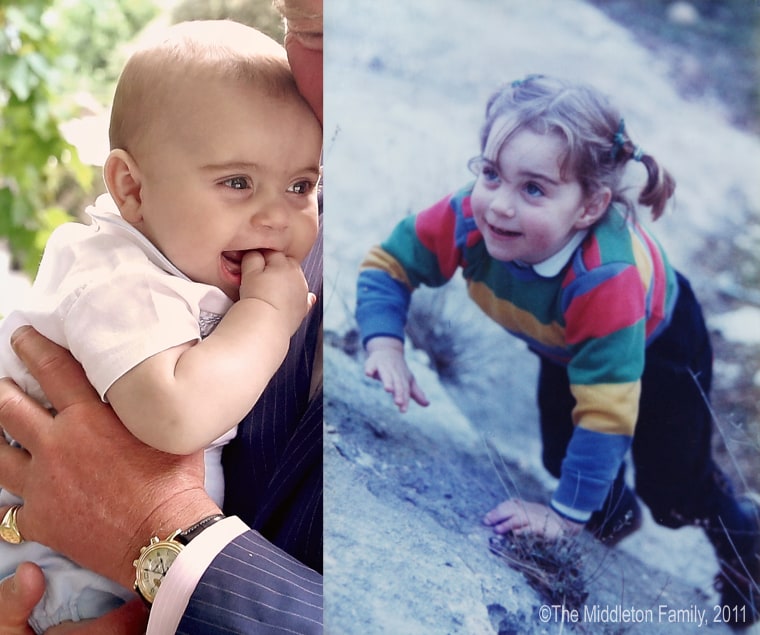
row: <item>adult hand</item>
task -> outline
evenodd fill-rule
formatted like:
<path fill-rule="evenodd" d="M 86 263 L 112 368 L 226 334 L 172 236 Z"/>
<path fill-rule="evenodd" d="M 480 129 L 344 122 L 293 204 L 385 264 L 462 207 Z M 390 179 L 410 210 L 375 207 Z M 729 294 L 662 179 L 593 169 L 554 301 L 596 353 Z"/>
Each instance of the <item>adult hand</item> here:
<path fill-rule="evenodd" d="M 429 406 L 429 401 L 417 383 L 404 358 L 403 343 L 393 337 L 376 337 L 369 340 L 366 347 L 368 355 L 365 364 L 365 374 L 369 377 L 379 380 L 383 385 L 385 390 L 393 395 L 394 402 L 402 413 L 407 411 L 410 398 L 422 406 Z"/>
<path fill-rule="evenodd" d="M 549 507 L 539 503 L 525 501 L 518 499 L 510 499 L 501 503 L 495 508 L 487 513 L 483 520 L 485 524 L 491 526 L 496 533 L 503 534 L 511 532 L 515 534 L 531 533 L 551 540 L 555 540 L 563 536 L 576 535 L 583 529 L 584 524 L 570 521 L 562 517 Z"/>
<path fill-rule="evenodd" d="M 36 564 L 24 563 L 19 566 L 15 574 L 0 583 L 0 632 L 4 635 L 34 635 L 27 623 L 32 610 L 43 594 L 45 583 L 43 573 Z M 69 633 L 73 635 L 95 635 L 106 633 L 113 635 L 130 635 L 144 633 L 147 623 L 148 611 L 139 599 L 125 605 L 96 620 L 89 620 L 77 623 L 66 623 L 55 627 L 47 631 L 47 635 L 61 635 Z"/>
<path fill-rule="evenodd" d="M 43 573 L 36 564 L 24 563 L 19 566 L 15 574 L 0 583 L 0 632 L 4 635 L 34 635 L 27 623 L 31 611 L 42 595 L 45 583 Z M 47 635 L 62 635 L 68 633 L 75 635 L 96 635 L 104 633 L 115 635 L 134 635 L 145 632 L 148 614 L 147 610 L 139 599 L 125 605 L 96 620 L 89 620 L 77 623 L 68 623 L 57 626 L 47 631 Z"/>
<path fill-rule="evenodd" d="M 57 414 L 53 415 L 26 395 L 9 379 L 0 380 L 0 425 L 25 448 L 10 447 L 0 436 L 0 486 L 24 498 L 24 504 L 17 516 L 19 530 L 25 539 L 42 543 L 80 564 L 128 587 L 134 583 L 133 561 L 153 534 L 164 537 L 178 528 L 186 528 L 206 516 L 220 512 L 204 490 L 204 470 L 202 453 L 190 456 L 167 455 L 143 444 L 128 432 L 108 405 L 103 403 L 89 383 L 81 367 L 67 351 L 48 340 L 29 327 L 22 327 L 11 337 L 14 350 L 40 384 Z M 8 509 L 2 506 L 0 516 Z"/>

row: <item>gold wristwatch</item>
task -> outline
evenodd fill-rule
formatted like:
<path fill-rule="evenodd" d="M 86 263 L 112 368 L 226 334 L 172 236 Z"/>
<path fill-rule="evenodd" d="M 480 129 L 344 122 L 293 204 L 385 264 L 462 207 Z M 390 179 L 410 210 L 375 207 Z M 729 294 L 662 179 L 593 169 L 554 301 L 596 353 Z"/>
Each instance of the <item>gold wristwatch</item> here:
<path fill-rule="evenodd" d="M 134 587 L 138 594 L 151 606 L 158 591 L 171 565 L 187 544 L 209 526 L 224 518 L 224 514 L 217 514 L 203 519 L 186 530 L 176 530 L 165 539 L 161 540 L 156 536 L 152 537 L 148 545 L 141 548 L 139 557 L 133 562 L 136 572 Z"/>

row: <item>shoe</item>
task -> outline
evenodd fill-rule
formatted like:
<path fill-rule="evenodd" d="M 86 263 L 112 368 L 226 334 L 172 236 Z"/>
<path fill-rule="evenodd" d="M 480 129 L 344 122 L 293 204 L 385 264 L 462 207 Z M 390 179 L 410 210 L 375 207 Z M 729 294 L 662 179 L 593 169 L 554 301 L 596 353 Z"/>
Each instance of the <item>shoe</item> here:
<path fill-rule="evenodd" d="M 750 494 L 738 499 L 737 504 L 746 517 L 750 530 L 743 533 L 744 538 L 738 536 L 732 541 L 730 536 L 724 536 L 730 548 L 720 549 L 725 555 L 718 554 L 720 569 L 715 581 L 715 588 L 721 595 L 722 619 L 736 629 L 746 628 L 760 620 L 760 497 L 755 494 Z"/>
<path fill-rule="evenodd" d="M 586 524 L 586 528 L 597 540 L 610 547 L 616 546 L 619 542 L 639 529 L 642 524 L 642 513 L 635 494 L 626 486 L 613 501 L 608 499 L 603 509 L 594 513 Z"/>

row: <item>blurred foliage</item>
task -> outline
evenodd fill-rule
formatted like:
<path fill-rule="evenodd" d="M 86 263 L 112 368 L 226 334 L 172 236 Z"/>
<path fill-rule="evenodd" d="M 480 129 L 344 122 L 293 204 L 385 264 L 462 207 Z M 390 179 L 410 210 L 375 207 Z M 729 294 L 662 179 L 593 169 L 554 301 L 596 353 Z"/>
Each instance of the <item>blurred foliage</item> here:
<path fill-rule="evenodd" d="M 664 57 L 671 67 L 671 76 L 683 96 L 699 98 L 708 95 L 724 103 L 734 124 L 758 134 L 760 130 L 760 0 L 693 0 L 689 1 L 655 0 L 589 0 L 600 10 L 633 32 L 641 42 Z"/>
<path fill-rule="evenodd" d="M 188 20 L 207 19 L 231 19 L 253 27 L 265 33 L 277 41 L 282 42 L 284 32 L 280 15 L 273 7 L 272 0 L 182 0 L 172 12 L 172 21 L 176 22 Z"/>
<path fill-rule="evenodd" d="M 66 86 L 67 90 L 79 89 L 91 93 L 103 104 L 110 104 L 114 86 L 125 60 L 121 45 L 129 42 L 147 23 L 158 15 L 159 10 L 153 0 L 54 0 L 45 15 L 46 23 L 56 38 L 60 38 L 65 47 L 64 54 L 67 61 Z"/>
<path fill-rule="evenodd" d="M 35 274 L 44 245 L 51 231 L 79 210 L 64 208 L 59 201 L 65 198 L 78 202 L 93 184 L 94 170 L 80 162 L 75 149 L 62 136 L 59 126 L 62 121 L 77 115 L 73 96 L 78 90 L 103 94 L 109 91 L 117 73 L 109 60 L 119 44 L 129 40 L 140 27 L 157 12 L 149 0 L 0 0 L 0 236 L 7 239 L 15 264 L 31 275 Z"/>

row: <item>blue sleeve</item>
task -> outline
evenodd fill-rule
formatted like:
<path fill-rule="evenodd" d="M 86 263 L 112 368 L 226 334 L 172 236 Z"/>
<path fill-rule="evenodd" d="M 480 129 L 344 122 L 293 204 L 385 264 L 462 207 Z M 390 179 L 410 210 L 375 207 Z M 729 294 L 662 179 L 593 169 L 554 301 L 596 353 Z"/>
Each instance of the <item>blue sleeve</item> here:
<path fill-rule="evenodd" d="M 390 336 L 404 341 L 404 332 L 411 296 L 411 292 L 408 287 L 394 279 L 387 272 L 377 269 L 365 269 L 359 274 L 357 286 L 357 297 L 356 318 L 359 326 L 363 345 L 375 336 Z"/>
<path fill-rule="evenodd" d="M 551 502 L 551 507 L 563 516 L 573 521 L 581 523 L 587 522 L 593 512 L 601 508 L 632 441 L 632 437 L 626 435 L 602 433 L 576 427 L 569 444 L 565 458 L 562 463 L 560 480 Z"/>
<path fill-rule="evenodd" d="M 227 635 L 231 633 L 250 633 L 280 635 L 284 632 L 321 635 L 323 631 L 323 601 L 322 576 L 272 545 L 256 532 L 248 531 L 232 541 L 214 560 L 201 579 L 192 596 L 176 632 L 185 635 Z"/>

